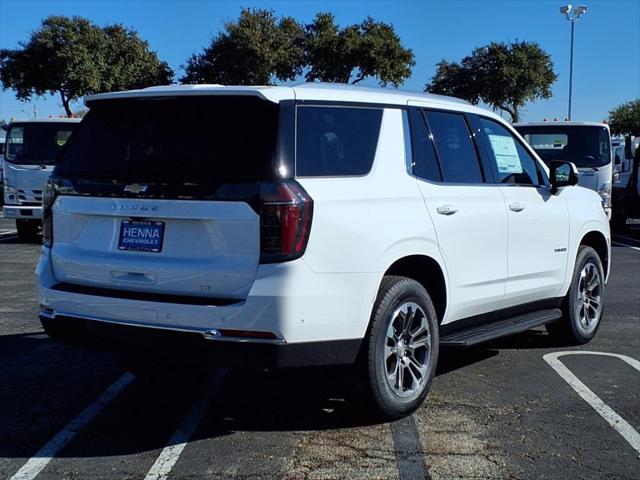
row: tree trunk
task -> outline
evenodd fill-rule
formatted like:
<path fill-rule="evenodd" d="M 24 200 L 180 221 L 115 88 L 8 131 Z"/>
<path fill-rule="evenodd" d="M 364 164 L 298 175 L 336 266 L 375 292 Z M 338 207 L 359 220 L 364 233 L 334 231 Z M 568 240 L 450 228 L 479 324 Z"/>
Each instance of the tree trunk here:
<path fill-rule="evenodd" d="M 519 110 L 517 106 L 518 105 L 513 105 L 512 108 L 512 114 L 511 112 L 512 119 L 512 123 L 515 123 L 519 122 Z"/>
<path fill-rule="evenodd" d="M 512 124 L 513 123 L 515 123 L 519 121 L 519 113 L 517 107 L 509 107 L 505 105 L 500 105 L 499 108 L 505 111 L 510 115 Z"/>
<path fill-rule="evenodd" d="M 73 117 L 73 113 L 70 108 L 70 101 L 65 95 L 63 91 L 59 91 L 63 107 L 68 118 L 72 118 Z"/>

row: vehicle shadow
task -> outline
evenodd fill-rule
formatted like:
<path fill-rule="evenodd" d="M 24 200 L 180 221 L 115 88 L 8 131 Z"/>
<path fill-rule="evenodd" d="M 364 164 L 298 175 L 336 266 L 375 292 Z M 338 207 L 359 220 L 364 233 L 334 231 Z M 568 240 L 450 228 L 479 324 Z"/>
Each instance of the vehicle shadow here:
<path fill-rule="evenodd" d="M 353 367 L 330 367 L 270 371 L 228 370 L 207 410 L 207 414 L 192 440 L 219 438 L 237 432 L 297 432 L 359 427 L 380 423 L 380 419 L 371 414 L 364 399 L 367 394 L 358 383 Z M 39 334 L 0 337 L 0 346 L 9 347 L 6 366 L 27 355 L 21 367 L 9 373 L 0 365 L 3 379 L 0 387 L 0 458 L 29 458 L 125 371 L 115 356 L 57 344 Z M 96 417 L 58 456 L 69 458 L 106 457 L 135 454 L 163 448 L 192 406 L 202 395 L 208 378 L 191 377 L 188 373 L 180 376 L 167 375 L 156 381 L 137 378 Z M 528 332 L 492 343 L 485 347 L 458 350 L 442 349 L 436 376 L 449 375 L 468 366 L 484 362 L 500 354 L 500 349 L 553 347 L 548 336 L 541 332 Z M 37 345 L 53 345 L 38 358 Z"/>
<path fill-rule="evenodd" d="M 541 349 L 564 348 L 574 346 L 558 340 L 548 335 L 542 326 L 540 329 L 526 331 L 521 333 L 488 342 L 481 347 L 485 349 Z"/>

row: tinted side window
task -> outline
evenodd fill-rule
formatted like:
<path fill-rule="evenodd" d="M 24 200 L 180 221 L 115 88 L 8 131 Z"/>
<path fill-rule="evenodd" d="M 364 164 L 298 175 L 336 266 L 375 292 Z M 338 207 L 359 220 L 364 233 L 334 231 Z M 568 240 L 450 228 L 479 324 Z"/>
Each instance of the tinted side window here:
<path fill-rule="evenodd" d="M 383 110 L 374 108 L 300 106 L 297 109 L 296 151 L 296 174 L 300 176 L 342 176 L 367 174 L 371 169 L 376 151 Z"/>
<path fill-rule="evenodd" d="M 535 161 L 516 138 L 506 129 L 498 123 L 484 118 L 480 118 L 480 122 L 487 139 L 487 145 L 491 160 L 495 165 L 499 183 L 506 183 L 530 185 L 539 185 L 539 179 L 538 169 Z"/>
<path fill-rule="evenodd" d="M 7 139 L 7 159 L 14 159 L 22 155 L 24 144 L 24 127 L 19 126 L 15 126 L 10 128 Z"/>
<path fill-rule="evenodd" d="M 428 111 L 426 115 L 434 140 L 442 171 L 442 177 L 445 182 L 458 183 L 483 183 L 483 178 L 478 157 L 470 133 L 463 115 L 451 113 Z"/>
<path fill-rule="evenodd" d="M 434 181 L 441 181 L 441 177 L 437 159 L 433 143 L 425 122 L 422 112 L 416 109 L 410 109 L 412 151 L 414 166 L 413 173 L 418 177 Z"/>

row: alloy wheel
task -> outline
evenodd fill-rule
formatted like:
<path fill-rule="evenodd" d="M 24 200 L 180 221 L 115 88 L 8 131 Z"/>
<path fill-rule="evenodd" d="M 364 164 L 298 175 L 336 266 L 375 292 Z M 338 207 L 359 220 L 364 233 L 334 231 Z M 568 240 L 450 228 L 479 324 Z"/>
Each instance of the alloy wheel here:
<path fill-rule="evenodd" d="M 414 302 L 406 302 L 399 306 L 393 313 L 388 326 L 385 342 L 384 357 L 384 364 L 388 384 L 395 395 L 404 398 L 410 398 L 419 395 L 428 379 L 429 373 L 429 363 L 432 347 L 432 338 L 429 328 L 427 317 L 423 309 Z"/>

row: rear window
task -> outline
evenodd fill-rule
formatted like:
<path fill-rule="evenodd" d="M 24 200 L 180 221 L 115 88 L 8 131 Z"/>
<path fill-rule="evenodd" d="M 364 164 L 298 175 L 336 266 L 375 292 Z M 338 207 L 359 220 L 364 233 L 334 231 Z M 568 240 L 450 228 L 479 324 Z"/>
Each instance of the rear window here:
<path fill-rule="evenodd" d="M 109 100 L 96 102 L 83 120 L 80 127 L 69 143 L 56 170 L 56 175 L 130 183 L 134 182 L 176 185 L 195 185 L 258 181 L 272 175 L 272 161 L 275 149 L 278 112 L 278 105 L 257 98 L 245 97 L 194 97 Z"/>
<path fill-rule="evenodd" d="M 410 109 L 411 123 L 412 149 L 414 167 L 413 172 L 417 177 L 433 181 L 441 181 L 441 176 L 434 147 L 430 132 L 428 131 L 422 111 L 415 109 Z"/>
<path fill-rule="evenodd" d="M 299 106 L 297 110 L 296 157 L 296 176 L 346 176 L 365 175 L 371 170 L 377 146 L 383 109 L 374 108 L 306 106 Z"/>
<path fill-rule="evenodd" d="M 463 115 L 454 113 L 428 111 L 426 114 L 440 161 L 444 181 L 452 183 L 483 183 L 483 177 L 478 157 L 470 133 Z"/>

